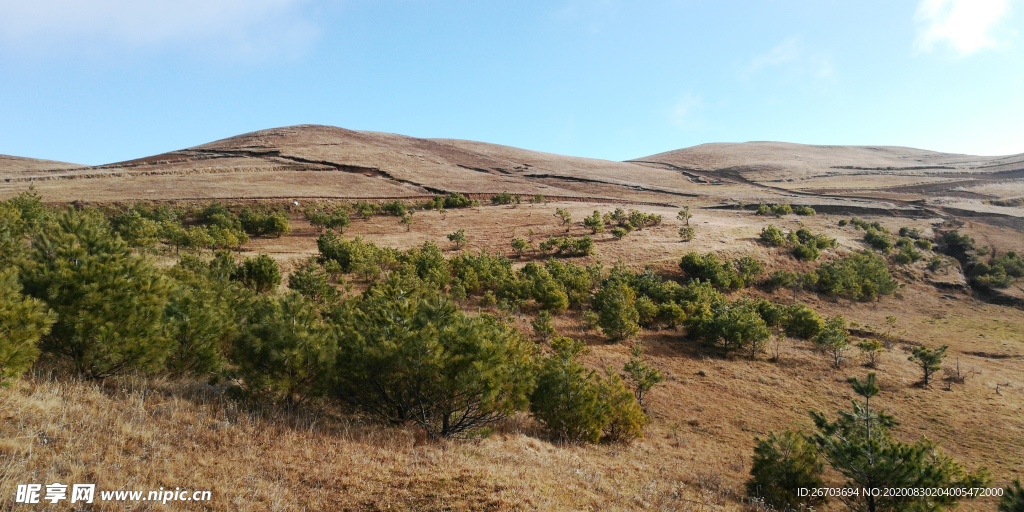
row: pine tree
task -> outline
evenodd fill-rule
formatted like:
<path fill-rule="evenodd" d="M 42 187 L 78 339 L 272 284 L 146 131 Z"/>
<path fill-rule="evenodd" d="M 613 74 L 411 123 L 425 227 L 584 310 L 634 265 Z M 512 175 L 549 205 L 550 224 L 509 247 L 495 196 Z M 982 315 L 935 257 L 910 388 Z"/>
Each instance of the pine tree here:
<path fill-rule="evenodd" d="M 856 489 L 913 488 L 970 488 L 987 486 L 991 478 L 983 468 L 976 473 L 969 473 L 951 458 L 939 452 L 933 442 L 925 438 L 913 443 L 903 443 L 893 438 L 889 430 L 898 425 L 893 417 L 881 412 L 872 412 L 870 401 L 880 392 L 874 373 L 869 373 L 866 380 L 851 379 L 851 388 L 864 399 L 863 405 L 854 399 L 852 412 L 840 411 L 838 420 L 829 421 L 822 413 L 811 412 L 817 431 L 812 438 L 819 452 L 828 464 L 847 479 L 845 486 Z M 863 492 L 858 495 L 836 496 L 853 512 L 914 512 L 937 511 L 954 506 L 961 498 L 955 493 L 942 493 L 937 496 L 886 496 Z"/>
<path fill-rule="evenodd" d="M 588 352 L 583 343 L 566 337 L 557 337 L 551 341 L 552 355 L 543 359 L 538 370 L 537 385 L 530 402 L 530 408 L 534 415 L 554 437 L 571 442 L 598 442 L 608 421 L 609 413 L 600 403 L 601 388 L 595 384 L 594 372 L 585 367 L 577 359 Z"/>
<path fill-rule="evenodd" d="M 54 315 L 49 312 L 42 301 L 22 295 L 17 270 L 12 268 L 0 272 L 0 386 L 8 386 L 8 379 L 17 378 L 33 364 L 40 352 L 37 345 L 40 339 L 48 333 L 55 320 Z"/>
<path fill-rule="evenodd" d="M 280 268 L 275 260 L 271 257 L 265 254 L 261 254 L 254 258 L 247 258 L 239 268 L 235 277 L 247 286 L 260 293 L 268 293 L 277 288 L 281 281 L 281 277 Z"/>
<path fill-rule="evenodd" d="M 643 359 L 643 349 L 641 344 L 637 343 L 631 350 L 631 357 L 625 365 L 624 369 L 626 376 L 633 388 L 633 393 L 638 404 L 644 412 L 648 409 L 645 399 L 652 388 L 666 379 L 661 371 L 653 367 Z"/>
<path fill-rule="evenodd" d="M 930 380 L 930 376 L 936 371 L 940 370 L 942 361 L 948 348 L 948 344 L 936 349 L 931 349 L 924 346 L 920 346 L 913 349 L 912 355 L 907 359 L 917 364 L 923 370 L 923 385 L 927 386 Z"/>
<path fill-rule="evenodd" d="M 816 507 L 824 501 L 819 498 L 799 496 L 799 489 L 815 489 L 825 486 L 821 476 L 824 465 L 814 444 L 808 440 L 801 432 L 785 431 L 781 434 L 770 433 L 767 439 L 757 439 L 750 473 L 752 477 L 746 484 L 747 495 L 761 500 L 775 510 L 803 510 L 805 506 Z"/>
<path fill-rule="evenodd" d="M 840 368 L 843 360 L 845 352 L 849 349 L 849 344 L 844 317 L 837 315 L 828 319 L 823 327 L 814 339 L 814 343 L 822 350 L 830 354 L 833 360 L 833 364 L 836 369 Z"/>
<path fill-rule="evenodd" d="M 88 211 L 80 212 L 68 209 L 54 222 L 43 227 L 33 240 L 31 253 L 21 272 L 25 292 L 46 302 L 57 318 L 49 335 L 43 338 L 41 349 L 69 358 L 78 372 L 87 378 L 98 379 L 133 370 L 149 370 L 159 368 L 171 345 L 161 332 L 161 322 L 169 288 L 158 270 L 148 260 L 132 255 L 130 248 L 118 237 L 111 234 L 101 213 Z"/>
<path fill-rule="evenodd" d="M 685 221 L 685 225 L 689 227 L 689 220 L 693 217 L 689 210 L 689 206 L 684 206 L 677 214 L 677 220 Z"/>
<path fill-rule="evenodd" d="M 593 305 L 599 316 L 598 324 L 606 335 L 613 340 L 619 340 L 628 339 L 637 334 L 641 328 L 638 324 L 639 314 L 635 307 L 636 297 L 636 292 L 621 278 L 613 276 L 605 281 L 594 296 Z"/>
<path fill-rule="evenodd" d="M 430 438 L 459 436 L 486 426 L 525 408 L 534 382 L 533 346 L 514 330 L 489 316 L 468 317 L 436 292 L 423 288 L 416 279 L 397 278 L 371 286 L 359 300 L 347 301 L 335 315 L 343 333 L 339 348 L 336 395 L 350 405 L 376 418 L 395 423 L 411 421 L 423 429 Z"/>
<path fill-rule="evenodd" d="M 315 307 L 299 294 L 291 293 L 282 297 L 259 296 L 247 310 L 247 321 L 233 341 L 229 358 L 236 367 L 236 373 L 245 385 L 246 391 L 255 396 L 263 396 L 275 400 L 283 400 L 289 407 L 324 394 L 329 388 L 337 355 L 337 338 Z"/>
<path fill-rule="evenodd" d="M 1024 512 L 1024 489 L 1019 479 L 1015 479 L 1011 484 L 1005 488 L 1003 496 L 1000 501 L 997 508 L 998 512 Z"/>

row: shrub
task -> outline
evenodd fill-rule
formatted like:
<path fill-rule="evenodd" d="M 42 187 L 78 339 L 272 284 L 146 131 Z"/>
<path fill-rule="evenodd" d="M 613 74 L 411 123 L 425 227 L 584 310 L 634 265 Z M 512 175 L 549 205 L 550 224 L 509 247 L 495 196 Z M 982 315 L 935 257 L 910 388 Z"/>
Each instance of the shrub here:
<path fill-rule="evenodd" d="M 815 345 L 821 350 L 829 354 L 833 359 L 833 364 L 836 369 L 840 368 L 845 353 L 849 348 L 849 344 L 846 327 L 845 320 L 842 316 L 835 316 L 829 318 L 814 338 Z"/>
<path fill-rule="evenodd" d="M 259 297 L 252 306 L 246 323 L 232 344 L 230 358 L 248 393 L 273 400 L 283 400 L 290 406 L 326 393 L 333 375 L 337 353 L 337 338 L 314 307 L 298 294 L 292 293 L 280 298 L 272 297 Z"/>
<path fill-rule="evenodd" d="M 242 227 L 246 233 L 256 236 L 279 237 L 290 232 L 288 216 L 281 212 L 271 212 L 267 213 L 254 211 L 250 208 L 245 208 L 240 215 L 239 219 Z"/>
<path fill-rule="evenodd" d="M 380 206 L 379 204 L 368 202 L 359 201 L 353 204 L 353 209 L 365 220 L 375 215 L 380 212 Z"/>
<path fill-rule="evenodd" d="M 777 217 L 780 217 L 784 215 L 792 214 L 793 210 L 791 206 L 787 204 L 779 204 L 777 205 L 773 205 L 771 209 L 772 213 Z"/>
<path fill-rule="evenodd" d="M 825 326 L 825 322 L 819 314 L 805 305 L 797 303 L 789 307 L 783 324 L 783 328 L 787 336 L 798 338 L 807 339 L 813 338 L 819 334 Z"/>
<path fill-rule="evenodd" d="M 773 225 L 769 225 L 761 230 L 760 239 L 765 245 L 773 247 L 779 247 L 786 244 L 785 236 L 781 230 Z"/>
<path fill-rule="evenodd" d="M 998 512 L 1024 512 L 1024 488 L 1021 483 L 1020 479 L 1015 479 L 1012 483 L 1005 488 L 1003 496 L 1000 500 L 997 508 Z"/>
<path fill-rule="evenodd" d="M 816 211 L 812 207 L 799 205 L 793 207 L 793 213 L 803 216 L 812 216 L 816 215 Z"/>
<path fill-rule="evenodd" d="M 468 242 L 468 239 L 465 235 L 465 229 L 459 229 L 458 231 L 448 234 L 447 238 L 455 244 L 456 248 L 460 248 Z"/>
<path fill-rule="evenodd" d="M 748 256 L 744 256 L 736 259 L 732 263 L 732 267 L 741 280 L 746 284 L 751 282 L 757 277 L 764 273 L 764 267 L 761 261 Z"/>
<path fill-rule="evenodd" d="M 932 242 L 927 239 L 919 239 L 915 241 L 915 246 L 921 249 L 926 250 L 932 250 Z"/>
<path fill-rule="evenodd" d="M 801 433 L 786 431 L 779 435 L 773 432 L 765 439 L 757 439 L 750 473 L 752 477 L 746 484 L 746 491 L 748 496 L 760 499 L 774 510 L 801 510 L 807 507 L 817 507 L 824 501 L 819 498 L 800 496 L 800 489 L 813 489 L 822 487 L 824 483 L 821 476 L 824 465 L 814 444 L 810 442 Z"/>
<path fill-rule="evenodd" d="M 318 304 L 324 304 L 330 302 L 338 296 L 338 291 L 330 282 L 330 278 L 326 271 L 312 260 L 302 265 L 289 275 L 288 288 L 300 294 L 312 302 Z"/>
<path fill-rule="evenodd" d="M 406 204 L 399 200 L 395 200 L 391 201 L 385 202 L 380 206 L 380 211 L 391 216 L 404 217 L 408 212 L 408 208 Z"/>
<path fill-rule="evenodd" d="M 507 192 L 502 192 L 491 196 L 490 200 L 492 204 L 501 205 L 505 205 L 512 204 L 513 198 L 511 194 Z"/>
<path fill-rule="evenodd" d="M 814 261 L 820 256 L 820 252 L 816 246 L 810 245 L 798 244 L 793 248 L 792 253 L 795 258 L 801 261 Z"/>
<path fill-rule="evenodd" d="M 931 349 L 925 346 L 921 346 L 914 348 L 912 354 L 908 360 L 915 363 L 922 369 L 923 375 L 922 383 L 926 386 L 929 384 L 930 378 L 933 373 L 941 369 L 941 365 L 949 345 L 944 345 L 936 349 Z"/>
<path fill-rule="evenodd" d="M 847 224 L 848 226 L 848 221 L 844 219 L 842 219 L 838 221 L 838 226 L 843 227 L 845 227 Z"/>
<path fill-rule="evenodd" d="M 679 265 L 684 274 L 692 279 L 704 280 L 721 289 L 738 289 L 743 287 L 745 283 L 741 277 L 732 269 L 728 263 L 723 263 L 712 253 L 702 255 L 692 252 L 684 256 Z"/>
<path fill-rule="evenodd" d="M 423 289 L 416 280 L 394 279 L 371 286 L 359 299 L 347 304 L 339 319 L 341 337 L 339 345 L 336 396 L 358 410 L 375 418 L 394 423 L 411 421 L 424 430 L 431 439 L 461 436 L 489 425 L 525 408 L 535 381 L 533 346 L 516 331 L 487 315 L 470 317 L 428 289 Z"/>
<path fill-rule="evenodd" d="M 51 327 L 56 319 L 48 310 L 42 301 L 22 295 L 17 270 L 11 268 L 0 271 L 0 386 L 6 386 L 9 379 L 17 378 L 31 366 L 40 353 L 38 346 L 40 339 L 49 333 Z"/>
<path fill-rule="evenodd" d="M 772 272 L 767 282 L 768 287 L 773 290 L 781 288 L 790 288 L 795 286 L 799 281 L 799 274 L 792 272 L 781 270 L 777 270 Z"/>
<path fill-rule="evenodd" d="M 885 295 L 893 293 L 898 285 L 889 272 L 884 259 L 874 253 L 867 252 L 863 253 L 855 253 L 841 260 L 824 264 L 816 270 L 818 290 L 831 296 L 841 296 L 853 300 L 870 300 L 880 295 Z"/>
<path fill-rule="evenodd" d="M 598 324 L 606 336 L 613 340 L 621 340 L 630 338 L 639 332 L 639 313 L 636 308 L 636 293 L 622 278 L 614 276 L 605 280 L 593 298 L 592 304 L 599 317 Z"/>
<path fill-rule="evenodd" d="M 92 211 L 77 211 L 68 209 L 53 222 L 45 224 L 32 239 L 32 250 L 20 271 L 25 294 L 44 301 L 56 317 L 50 333 L 42 339 L 41 350 L 69 358 L 79 374 L 89 379 L 100 379 L 134 370 L 144 371 L 158 369 L 169 351 L 169 344 L 160 332 L 160 322 L 169 291 L 167 283 L 158 270 L 147 260 L 134 256 L 128 246 L 118 237 L 111 234 L 102 215 Z"/>
<path fill-rule="evenodd" d="M 185 257 L 169 273 L 174 278 L 175 286 L 164 311 L 163 334 L 173 343 L 164 365 L 172 375 L 184 375 L 189 374 L 209 377 L 217 381 L 224 366 L 224 351 L 237 331 L 239 316 L 245 309 L 246 296 L 228 283 L 235 262 L 227 254 L 220 253 L 209 265 L 205 264 L 196 258 Z"/>
<path fill-rule="evenodd" d="M 910 264 L 923 259 L 923 254 L 911 245 L 906 245 L 901 248 L 899 252 L 894 259 L 896 263 L 905 265 Z"/>
<path fill-rule="evenodd" d="M 552 336 L 557 334 L 557 332 L 553 325 L 551 312 L 542 309 L 531 323 L 534 333 L 539 338 L 545 340 Z"/>
<path fill-rule="evenodd" d="M 759 204 L 756 210 L 756 215 L 761 216 L 766 216 L 771 214 L 772 210 L 770 206 L 765 204 Z"/>
<path fill-rule="evenodd" d="M 600 211 L 595 210 L 592 215 L 584 219 L 584 226 L 592 230 L 592 234 L 595 234 L 604 230 L 604 225 Z"/>
<path fill-rule="evenodd" d="M 624 228 L 620 227 L 614 227 L 611 232 L 614 238 L 618 239 L 616 240 L 621 240 L 627 233 L 627 232 Z"/>
<path fill-rule="evenodd" d="M 624 367 L 625 376 L 629 381 L 633 388 L 633 393 L 637 403 L 642 410 L 646 411 L 645 399 L 650 391 L 657 385 L 665 380 L 665 378 L 661 371 L 653 367 L 643 359 L 643 352 L 642 345 L 638 343 L 631 350 L 631 357 L 627 362 Z"/>
<path fill-rule="evenodd" d="M 695 235 L 695 231 L 693 227 L 685 226 L 679 228 L 678 234 L 683 242 L 688 242 L 692 240 Z M 615 229 L 621 229 L 620 227 Z"/>
<path fill-rule="evenodd" d="M 280 269 L 276 261 L 271 257 L 265 254 L 261 254 L 254 258 L 247 258 L 239 268 L 235 277 L 248 287 L 260 293 L 266 294 L 277 288 L 281 281 L 281 274 Z"/>
<path fill-rule="evenodd" d="M 531 411 L 551 435 L 568 442 L 597 442 L 603 436 L 610 441 L 628 441 L 641 435 L 646 418 L 631 392 L 625 386 L 619 376 L 609 370 L 603 378 L 581 364 L 577 358 L 587 352 L 585 344 L 569 338 L 559 337 L 551 341 L 552 354 L 543 359 L 538 370 L 537 386 L 531 398 Z"/>
<path fill-rule="evenodd" d="M 529 244 L 525 239 L 520 237 L 517 237 L 512 240 L 511 245 L 512 249 L 516 252 L 517 255 L 522 256 L 522 253 L 528 248 Z"/>

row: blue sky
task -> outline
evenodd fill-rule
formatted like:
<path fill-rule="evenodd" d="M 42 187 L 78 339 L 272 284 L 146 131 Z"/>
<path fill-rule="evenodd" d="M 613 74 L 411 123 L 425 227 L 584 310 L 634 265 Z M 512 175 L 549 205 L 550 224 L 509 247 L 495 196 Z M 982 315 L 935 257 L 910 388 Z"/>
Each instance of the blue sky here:
<path fill-rule="evenodd" d="M 1024 152 L 1024 0 L 701 1 L 675 0 L 442 1 L 418 0 L 0 0 L 0 153 L 92 164 L 108 163 L 183 148 L 258 129 L 312 123 L 417 136 L 471 139 L 569 155 L 622 160 L 703 143 L 772 140 L 817 144 L 870 144 L 903 145 L 941 151 L 990 155 Z"/>

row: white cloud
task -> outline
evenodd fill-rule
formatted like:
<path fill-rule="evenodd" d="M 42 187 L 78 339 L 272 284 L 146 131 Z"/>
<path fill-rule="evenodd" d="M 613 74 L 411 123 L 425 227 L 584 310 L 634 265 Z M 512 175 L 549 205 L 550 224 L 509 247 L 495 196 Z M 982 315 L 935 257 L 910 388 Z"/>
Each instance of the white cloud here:
<path fill-rule="evenodd" d="M 313 24 L 302 16 L 298 8 L 308 0 L 0 0 L 0 44 L 24 51 L 37 51 L 66 53 L 99 48 L 106 52 L 185 47 L 213 53 L 274 53 L 289 52 L 305 45 L 315 37 L 316 30 Z"/>
<path fill-rule="evenodd" d="M 700 122 L 695 116 L 695 112 L 700 109 L 703 105 L 702 99 L 697 95 L 690 93 L 686 93 L 678 100 L 668 113 L 670 123 L 678 128 L 690 128 L 698 126 Z"/>
<path fill-rule="evenodd" d="M 771 72 L 783 82 L 805 82 L 809 81 L 827 84 L 834 81 L 834 67 L 831 59 L 826 53 L 808 51 L 798 37 L 790 37 L 771 48 L 766 52 L 754 57 L 745 68 L 740 71 L 740 77 L 745 80 L 749 79 L 758 74 Z"/>
<path fill-rule="evenodd" d="M 914 46 L 916 51 L 931 51 L 938 43 L 947 42 L 962 55 L 968 55 L 986 47 L 996 46 L 996 42 L 991 33 L 994 27 L 1007 11 L 1008 0 L 922 0 L 918 6 L 915 16 L 919 26 Z"/>

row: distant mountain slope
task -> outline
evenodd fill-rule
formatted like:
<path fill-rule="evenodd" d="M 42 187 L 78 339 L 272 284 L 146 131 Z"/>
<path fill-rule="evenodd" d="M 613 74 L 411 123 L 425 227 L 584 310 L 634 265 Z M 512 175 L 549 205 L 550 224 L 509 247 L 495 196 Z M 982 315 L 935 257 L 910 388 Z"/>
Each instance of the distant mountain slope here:
<path fill-rule="evenodd" d="M 862 195 L 890 199 L 913 199 L 920 196 L 938 196 L 972 199 L 997 199 L 1024 195 L 1024 154 L 992 157 L 952 154 L 895 146 L 822 146 L 775 142 L 705 144 L 635 159 L 631 162 L 756 184 L 797 192 L 817 194 Z M 995 189 L 993 183 L 1010 185 Z"/>
<path fill-rule="evenodd" d="M 78 164 L 48 160 L 30 158 L 4 155 L 0 155 L 0 173 L 15 173 L 29 171 L 37 171 L 55 169 L 64 169 L 82 167 L 86 167 Z"/>

